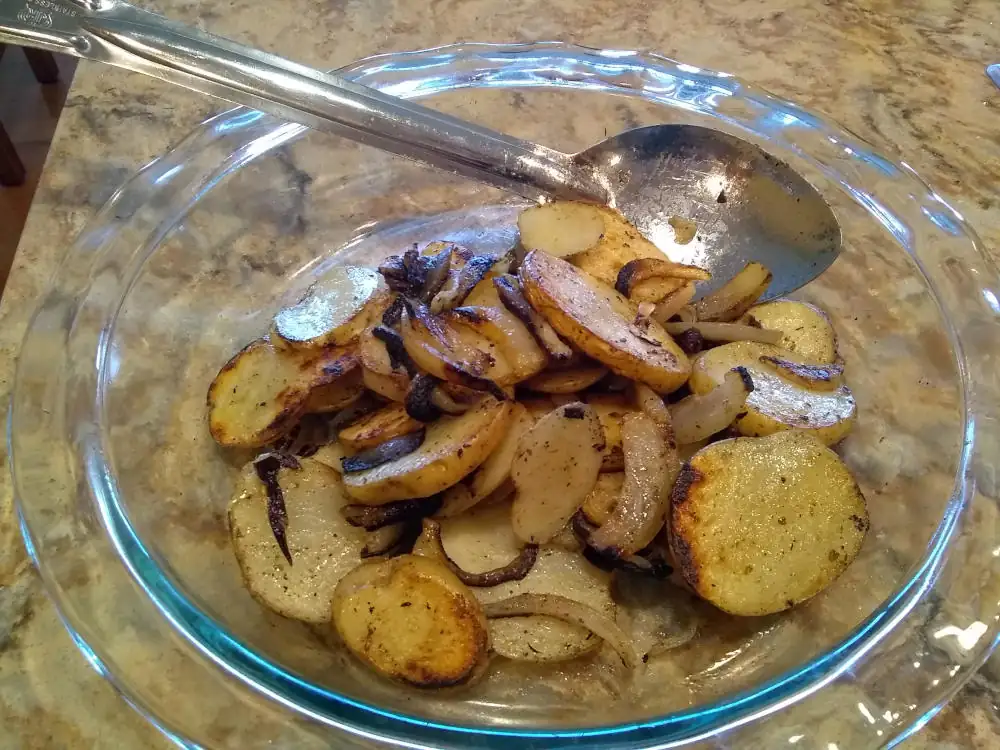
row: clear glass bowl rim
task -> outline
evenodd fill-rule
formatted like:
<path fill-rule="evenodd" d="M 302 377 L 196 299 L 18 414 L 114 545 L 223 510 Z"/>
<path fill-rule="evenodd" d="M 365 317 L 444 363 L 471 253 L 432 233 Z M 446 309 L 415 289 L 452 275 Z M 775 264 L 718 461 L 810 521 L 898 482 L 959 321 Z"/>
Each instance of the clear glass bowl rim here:
<path fill-rule="evenodd" d="M 783 114 L 785 121 L 766 136 L 774 148 L 790 149 L 807 158 L 784 134 L 800 127 L 828 134 L 841 156 L 859 170 L 875 169 L 906 186 L 915 201 L 937 213 L 929 231 L 939 231 L 935 246 L 975 271 L 975 286 L 942 272 L 939 257 L 873 209 L 880 201 L 837 174 L 832 164 L 815 164 L 853 194 L 887 229 L 919 265 L 942 309 L 962 380 L 966 425 L 962 463 L 948 509 L 919 566 L 889 601 L 835 649 L 794 671 L 745 693 L 729 696 L 718 703 L 644 722 L 599 729 L 535 732 L 438 725 L 419 718 L 388 713 L 302 683 L 231 639 L 164 579 L 152 583 L 149 572 L 123 558 L 130 572 L 172 627 L 204 654 L 258 692 L 278 698 L 286 706 L 355 735 L 375 734 L 383 741 L 417 747 L 462 746 L 467 740 L 498 747 L 517 737 L 547 740 L 547 747 L 610 747 L 609 741 L 662 747 L 691 742 L 748 725 L 794 703 L 810 700 L 833 682 L 848 680 L 850 670 L 866 660 L 877 659 L 889 639 L 896 638 L 947 567 L 961 564 L 960 555 L 947 559 L 953 540 L 966 520 L 975 485 L 972 474 L 982 434 L 993 427 L 976 418 L 991 411 L 983 403 L 996 396 L 982 378 L 995 351 L 968 351 L 963 331 L 969 326 L 996 323 L 996 309 L 959 310 L 953 300 L 975 296 L 996 301 L 997 273 L 974 233 L 961 218 L 907 167 L 877 155 L 869 145 L 822 118 L 726 74 L 699 69 L 655 55 L 626 50 L 598 50 L 559 43 L 500 45 L 470 43 L 366 58 L 337 73 L 401 96 L 420 96 L 474 86 L 602 88 L 708 114 L 751 135 L 749 124 L 706 107 L 684 89 L 715 90 L 720 97 L 734 97 Z M 245 130 L 255 137 L 238 153 L 193 181 L 184 198 L 190 206 L 228 174 L 262 154 L 299 136 L 304 129 L 240 108 L 216 116 L 127 182 L 82 232 L 26 334 L 15 383 L 8 435 L 17 502 L 28 547 L 71 631 L 82 633 L 79 610 L 63 606 L 65 588 L 40 546 L 47 521 L 33 512 L 33 496 L 44 490 L 24 480 L 18 435 L 19 426 L 40 417 L 25 387 L 39 377 L 32 357 L 33 339 L 46 333 L 52 308 L 74 300 L 77 312 L 88 308 L 95 293 L 90 286 L 74 289 L 67 270 L 73 266 L 97 268 L 114 261 L 122 268 L 118 281 L 119 301 L 101 307 L 108 315 L 102 330 L 93 332 L 90 354 L 99 367 L 94 379 L 100 391 L 115 315 L 135 276 L 170 227 L 161 226 L 128 257 L 108 257 L 115 244 L 100 239 L 109 229 L 142 215 L 141 202 L 179 176 L 170 173 L 193 148 L 202 148 L 215 139 Z M 920 725 L 982 664 L 998 641 L 996 619 L 964 656 L 960 669 L 941 682 L 892 727 L 900 737 Z M 88 472 L 84 502 L 98 504 L 111 544 L 140 560 L 145 551 L 125 521 L 107 513 L 116 489 L 110 472 Z M 394 87 L 399 71 L 436 69 L 420 86 Z M 75 444 L 80 463 L 104 459 L 94 444 Z M 79 641 L 91 660 L 101 662 L 101 647 L 80 635 Z M 513 81 L 509 74 L 518 63 L 536 73 Z M 111 671 L 111 677 L 128 698 L 132 690 Z M 571 69 L 577 75 L 563 78 L 551 70 Z M 95 403 L 94 424 L 101 422 L 100 405 Z M 53 428 L 64 437 L 71 425 Z M 132 703 L 149 715 L 137 697 Z"/>

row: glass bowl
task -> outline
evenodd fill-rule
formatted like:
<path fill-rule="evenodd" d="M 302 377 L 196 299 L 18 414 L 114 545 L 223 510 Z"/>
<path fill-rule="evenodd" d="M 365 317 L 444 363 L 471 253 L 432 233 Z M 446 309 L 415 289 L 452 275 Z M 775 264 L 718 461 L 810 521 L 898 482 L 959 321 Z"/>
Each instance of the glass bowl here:
<path fill-rule="evenodd" d="M 508 46 L 469 44 L 366 59 L 339 72 L 352 79 L 566 151 L 575 151 L 621 129 L 659 122 L 699 123 L 748 139 L 796 168 L 830 200 L 844 228 L 844 255 L 796 297 L 819 304 L 832 316 L 860 410 L 857 427 L 841 448 L 870 503 L 871 532 L 856 564 L 825 593 L 779 618 L 709 618 L 692 644 L 668 655 L 632 685 L 588 659 L 545 669 L 509 663 L 467 692 L 419 693 L 380 681 L 314 632 L 262 610 L 244 590 L 229 543 L 224 514 L 240 458 L 218 450 L 205 429 L 205 391 L 216 370 L 241 344 L 265 331 L 270 316 L 334 263 L 374 261 L 413 242 L 449 238 L 478 248 L 510 246 L 520 199 L 242 108 L 214 117 L 124 185 L 78 238 L 35 317 L 22 349 L 9 424 L 12 463 L 25 540 L 79 648 L 134 706 L 182 746 L 220 747 L 645 748 L 705 743 L 713 746 L 859 748 L 890 744 L 925 722 L 985 660 L 998 634 L 997 406 L 997 280 L 971 229 L 904 164 L 894 163 L 823 118 L 724 74 L 699 69 L 653 55 L 552 44 Z"/>

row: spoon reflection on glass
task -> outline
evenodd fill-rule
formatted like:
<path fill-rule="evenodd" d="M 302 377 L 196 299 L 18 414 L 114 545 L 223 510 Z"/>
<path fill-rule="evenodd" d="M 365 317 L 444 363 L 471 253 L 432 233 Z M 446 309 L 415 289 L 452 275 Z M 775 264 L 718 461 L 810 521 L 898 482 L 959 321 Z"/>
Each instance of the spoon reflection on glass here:
<path fill-rule="evenodd" d="M 765 263 L 775 275 L 766 297 L 787 293 L 809 282 L 835 260 L 841 249 L 840 229 L 834 214 L 816 190 L 786 165 L 747 142 L 708 128 L 686 125 L 657 125 L 624 132 L 577 154 L 566 154 L 488 129 L 166 19 L 116 0 L 0 0 L 0 42 L 38 47 L 132 70 L 445 169 L 533 199 L 563 198 L 598 202 L 617 208 L 672 259 L 704 266 L 719 280 L 730 278 L 750 259 Z M 698 226 L 697 240 L 683 245 L 673 242 L 672 215 L 694 220 Z"/>

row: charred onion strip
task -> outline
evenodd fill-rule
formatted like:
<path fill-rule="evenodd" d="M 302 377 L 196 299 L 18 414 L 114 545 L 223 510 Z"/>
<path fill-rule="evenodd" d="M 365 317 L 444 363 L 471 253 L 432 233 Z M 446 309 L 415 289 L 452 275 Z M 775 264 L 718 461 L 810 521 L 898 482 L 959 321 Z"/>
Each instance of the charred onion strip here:
<path fill-rule="evenodd" d="M 505 566 L 480 573 L 472 573 L 464 570 L 449 557 L 442 544 L 440 524 L 432 519 L 424 518 L 422 532 L 415 547 L 416 553 L 440 559 L 465 585 L 473 587 L 492 587 L 511 581 L 519 581 L 526 577 L 536 563 L 538 552 L 538 545 L 528 544 L 524 546 L 518 556 Z"/>
<path fill-rule="evenodd" d="M 827 391 L 835 389 L 839 384 L 844 371 L 844 366 L 839 362 L 815 365 L 797 362 L 775 356 L 760 356 L 760 361 L 773 367 L 780 376 L 796 384 L 810 389 Z"/>
<path fill-rule="evenodd" d="M 622 557 L 609 552 L 596 549 L 588 545 L 589 538 L 599 527 L 589 521 L 584 512 L 580 509 L 571 520 L 571 526 L 574 534 L 583 546 L 582 555 L 594 566 L 606 571 L 623 570 L 660 579 L 668 579 L 673 573 L 673 567 L 660 551 L 651 545 L 638 553 Z"/>
<path fill-rule="evenodd" d="M 407 414 L 412 418 L 420 422 L 429 423 L 434 421 L 440 417 L 442 412 L 433 401 L 433 395 L 439 383 L 434 377 L 424 373 L 420 373 L 413 378 L 405 399 L 404 404 Z"/>
<path fill-rule="evenodd" d="M 745 368 L 739 367 L 727 373 L 722 383 L 706 394 L 689 396 L 669 407 L 672 418 L 675 438 L 680 445 L 687 445 L 709 437 L 727 428 L 737 419 L 744 407 L 747 398 L 754 388 L 750 374 Z"/>
<path fill-rule="evenodd" d="M 419 448 L 425 439 L 425 429 L 420 430 L 388 440 L 374 447 L 350 457 L 343 458 L 341 464 L 343 473 L 350 473 L 364 471 L 384 464 L 411 453 Z"/>
<path fill-rule="evenodd" d="M 554 594 L 537 594 L 525 593 L 496 602 L 485 604 L 484 609 L 487 618 L 499 618 L 529 615 L 544 615 L 573 624 L 588 630 L 600 638 L 617 653 L 624 665 L 631 670 L 640 664 L 640 659 L 627 635 L 612 619 L 590 607 L 574 600 Z"/>
<path fill-rule="evenodd" d="M 474 255 L 466 261 L 462 267 L 454 270 L 449 274 L 447 282 L 433 298 L 430 302 L 430 310 L 434 313 L 439 313 L 459 306 L 491 269 L 498 260 L 494 255 Z"/>
<path fill-rule="evenodd" d="M 436 497 L 397 501 L 375 506 L 356 504 L 344 506 L 340 511 L 349 524 L 363 528 L 369 531 L 374 531 L 383 527 L 431 515 L 437 511 L 441 505 L 440 497 Z"/>
<path fill-rule="evenodd" d="M 762 328 L 740 323 L 730 323 L 696 322 L 692 323 L 677 322 L 664 324 L 666 331 L 676 338 L 692 331 L 697 332 L 705 340 L 730 342 L 741 341 L 751 341 L 776 345 L 780 343 L 783 335 L 779 330 Z"/>
<path fill-rule="evenodd" d="M 300 470 L 301 465 L 295 457 L 284 453 L 271 452 L 259 456 L 254 462 L 254 469 L 259 479 L 265 486 L 268 500 L 267 505 L 267 514 L 270 527 L 277 543 L 288 563 L 292 565 L 292 558 L 287 542 L 286 531 L 288 518 L 282 490 L 278 481 L 278 475 L 281 468 Z"/>
<path fill-rule="evenodd" d="M 705 347 L 705 337 L 695 328 L 688 327 L 683 333 L 674 336 L 674 339 L 683 351 L 690 356 L 701 352 Z"/>
<path fill-rule="evenodd" d="M 452 247 L 448 245 L 437 253 L 424 258 L 425 273 L 423 283 L 420 292 L 420 299 L 425 302 L 429 302 L 441 289 L 448 278 L 452 254 Z"/>
<path fill-rule="evenodd" d="M 417 369 L 405 348 L 401 335 L 395 330 L 384 325 L 374 327 L 372 331 L 373 336 L 384 343 L 390 359 L 390 365 L 393 370 L 402 368 L 412 377 L 417 373 Z M 401 304 L 401 315 L 406 306 L 406 300 L 400 296 Z"/>
<path fill-rule="evenodd" d="M 558 335 L 549 323 L 528 304 L 521 291 L 518 280 L 511 276 L 505 275 L 496 277 L 493 282 L 502 304 L 509 311 L 525 324 L 545 351 L 557 362 L 566 362 L 573 357 L 573 350 L 560 339 Z"/>

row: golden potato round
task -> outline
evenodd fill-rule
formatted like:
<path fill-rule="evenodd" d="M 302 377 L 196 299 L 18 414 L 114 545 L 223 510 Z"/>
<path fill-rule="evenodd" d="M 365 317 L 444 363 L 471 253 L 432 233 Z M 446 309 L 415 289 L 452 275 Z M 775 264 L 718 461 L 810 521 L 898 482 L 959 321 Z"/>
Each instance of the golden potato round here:
<path fill-rule="evenodd" d="M 869 526 L 866 502 L 855 480 L 839 456 L 812 435 L 799 432 L 782 432 L 763 438 L 739 438 L 715 442 L 695 454 L 681 471 L 671 497 L 670 540 L 671 551 L 686 581 L 697 594 L 720 609 L 735 615 L 754 616 L 780 612 L 812 597 L 832 583 L 857 556 Z"/>
<path fill-rule="evenodd" d="M 469 589 L 442 563 L 422 556 L 405 555 L 385 560 L 363 563 L 342 579 L 334 591 L 332 614 L 334 626 L 349 650 L 381 674 L 417 687 L 437 688 L 466 683 L 480 674 L 487 661 L 490 645 L 488 624 L 480 604 Z"/>
<path fill-rule="evenodd" d="M 794 353 L 803 360 L 815 363 L 824 363 L 833 362 L 837 355 L 835 331 L 826 313 L 811 304 L 793 300 L 779 299 L 751 307 L 746 313 L 745 320 L 749 321 L 751 317 L 765 329 L 777 330 L 782 333 L 782 338 L 778 345 Z"/>

